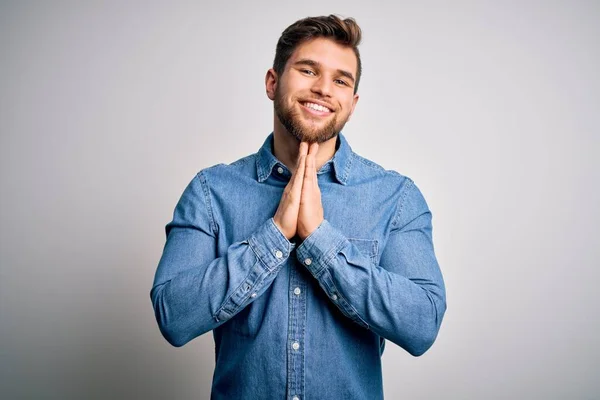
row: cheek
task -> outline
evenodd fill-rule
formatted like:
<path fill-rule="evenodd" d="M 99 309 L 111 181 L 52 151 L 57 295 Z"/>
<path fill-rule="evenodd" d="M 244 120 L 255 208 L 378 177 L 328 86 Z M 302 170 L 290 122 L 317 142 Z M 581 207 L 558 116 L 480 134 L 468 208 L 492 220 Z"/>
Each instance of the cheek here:
<path fill-rule="evenodd" d="M 353 94 L 349 95 L 348 91 L 340 89 L 340 90 L 336 95 L 337 98 L 344 111 L 351 111 L 354 99 L 354 98 Z"/>
<path fill-rule="evenodd" d="M 346 100 L 343 104 L 343 109 L 346 114 L 352 113 L 353 101 L 351 98 L 350 100 Z"/>
<path fill-rule="evenodd" d="M 293 88 L 289 86 L 285 86 L 283 89 L 283 97 L 288 100 L 293 99 L 294 97 L 295 92 Z"/>

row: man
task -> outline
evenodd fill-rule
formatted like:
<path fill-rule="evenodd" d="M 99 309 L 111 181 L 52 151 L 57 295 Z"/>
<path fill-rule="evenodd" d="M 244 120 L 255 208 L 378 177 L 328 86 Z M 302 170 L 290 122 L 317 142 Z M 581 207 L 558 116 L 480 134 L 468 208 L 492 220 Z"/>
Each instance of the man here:
<path fill-rule="evenodd" d="M 354 20 L 332 16 L 301 19 L 286 29 L 278 41 L 273 68 L 266 73 L 266 93 L 274 103 L 274 129 L 258 152 L 228 165 L 219 165 L 200 171 L 185 190 L 166 229 L 167 240 L 150 295 L 161 331 L 170 344 L 178 347 L 212 329 L 217 353 L 212 388 L 212 399 L 383 399 L 381 358 L 386 338 L 416 356 L 425 352 L 435 340 L 446 308 L 444 283 L 432 248 L 431 214 L 421 194 L 410 179 L 382 168 L 354 153 L 340 132 L 356 107 L 361 67 L 358 48 L 362 32 Z"/>

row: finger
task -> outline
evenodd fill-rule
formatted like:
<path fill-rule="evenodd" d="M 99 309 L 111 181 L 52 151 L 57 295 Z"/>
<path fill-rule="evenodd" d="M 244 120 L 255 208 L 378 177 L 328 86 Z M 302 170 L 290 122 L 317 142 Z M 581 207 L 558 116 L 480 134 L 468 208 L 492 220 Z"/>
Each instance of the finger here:
<path fill-rule="evenodd" d="M 304 142 L 301 142 L 296 162 L 295 168 L 292 173 L 290 180 L 288 183 L 288 186 L 293 186 L 302 162 L 305 162 L 302 158 L 303 155 L 306 156 L 308 147 L 308 144 Z"/>
<path fill-rule="evenodd" d="M 292 174 L 292 176 L 295 175 L 299 167 L 301 162 L 302 156 L 307 154 L 307 143 L 303 142 L 302 142 L 299 147 L 299 150 L 296 162 L 296 168 Z"/>
<path fill-rule="evenodd" d="M 316 181 L 316 157 L 318 150 L 319 145 L 317 143 L 313 143 L 310 147 L 308 152 L 305 171 L 304 175 L 304 179 L 308 181 L 312 185 L 314 186 L 314 181 Z"/>
<path fill-rule="evenodd" d="M 302 155 L 306 155 L 308 152 L 309 148 L 309 144 L 306 142 L 301 142 L 299 148 L 299 156 Z"/>
<path fill-rule="evenodd" d="M 305 186 L 309 184 L 311 179 L 311 174 L 310 174 L 312 162 L 313 155 L 309 153 L 306 157 L 306 164 L 304 172 L 304 184 Z"/>
<path fill-rule="evenodd" d="M 311 176 L 313 177 L 312 182 L 313 189 L 317 192 L 319 192 L 317 175 L 316 160 L 318 152 L 319 147 L 319 143 L 313 143 L 310 150 L 313 154 L 311 169 Z"/>
<path fill-rule="evenodd" d="M 294 171 L 294 185 L 297 180 L 298 176 L 302 177 L 304 174 L 306 164 L 306 160 L 308 152 L 308 143 L 304 142 L 301 142 L 299 148 L 298 159 L 296 169 L 296 171 Z"/>
<path fill-rule="evenodd" d="M 306 166 L 306 159 L 307 157 L 305 148 L 304 154 L 301 153 L 298 160 L 298 164 L 294 173 L 290 180 L 291 187 L 290 189 L 294 199 L 299 199 L 301 193 L 303 182 Z"/>
<path fill-rule="evenodd" d="M 305 154 L 299 156 L 298 165 L 296 171 L 294 172 L 293 183 L 291 184 L 295 185 L 299 183 L 301 186 L 305 171 L 306 169 L 307 155 Z"/>

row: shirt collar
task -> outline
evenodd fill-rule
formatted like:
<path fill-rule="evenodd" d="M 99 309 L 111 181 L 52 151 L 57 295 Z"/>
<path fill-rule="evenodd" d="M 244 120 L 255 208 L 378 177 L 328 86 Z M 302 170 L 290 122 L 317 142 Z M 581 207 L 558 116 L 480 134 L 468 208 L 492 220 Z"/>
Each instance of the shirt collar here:
<path fill-rule="evenodd" d="M 332 163 L 335 177 L 338 182 L 343 185 L 347 184 L 350 169 L 353 159 L 353 153 L 351 148 L 344 136 L 340 132 L 336 146 L 336 151 L 333 158 L 326 163 L 320 170 L 324 170 L 329 168 L 328 164 Z M 262 146 L 258 151 L 256 160 L 257 174 L 257 178 L 259 182 L 265 181 L 273 172 L 275 166 L 278 164 L 284 165 L 274 156 L 273 147 L 273 134 L 271 133 L 266 139 Z"/>

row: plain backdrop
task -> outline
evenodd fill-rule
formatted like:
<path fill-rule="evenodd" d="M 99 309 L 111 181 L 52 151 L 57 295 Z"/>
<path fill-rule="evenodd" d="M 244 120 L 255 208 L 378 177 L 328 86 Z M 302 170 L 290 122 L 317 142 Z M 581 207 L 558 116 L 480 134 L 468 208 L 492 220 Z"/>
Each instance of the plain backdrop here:
<path fill-rule="evenodd" d="M 164 229 L 183 190 L 199 169 L 255 153 L 272 129 L 272 104 L 265 95 L 264 76 L 273 59 L 276 42 L 282 30 L 299 18 L 334 13 L 355 18 L 363 29 L 361 97 L 354 115 L 344 132 L 355 152 L 414 179 L 425 195 L 434 214 L 434 240 L 447 287 L 448 309 L 437 341 L 427 354 L 417 359 L 389 342 L 383 357 L 386 399 L 591 399 L 600 396 L 599 296 L 600 152 L 600 4 L 596 1 L 405 1 L 324 1 L 320 2 L 230 1 L 222 2 L 22 1 L 0 2 L 0 319 L 0 397 L 8 399 L 209 399 L 214 359 L 213 338 L 209 333 L 176 350 L 160 336 L 148 295 L 165 239 Z"/>

